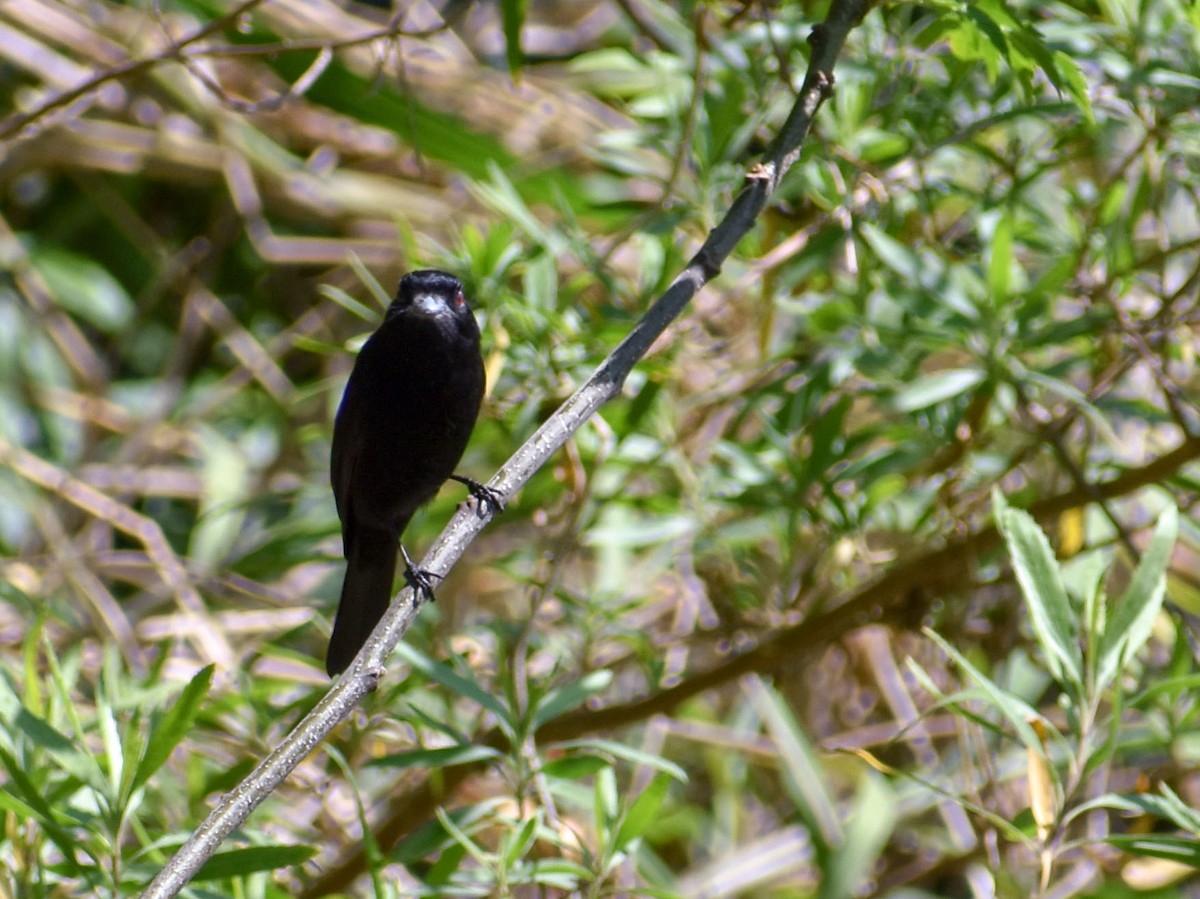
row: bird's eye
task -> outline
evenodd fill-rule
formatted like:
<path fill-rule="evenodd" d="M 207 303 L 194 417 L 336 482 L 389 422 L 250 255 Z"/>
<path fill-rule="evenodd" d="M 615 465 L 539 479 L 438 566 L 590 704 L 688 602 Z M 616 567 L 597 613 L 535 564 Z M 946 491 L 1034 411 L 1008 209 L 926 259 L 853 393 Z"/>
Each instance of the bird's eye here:
<path fill-rule="evenodd" d="M 455 307 L 462 307 L 465 303 L 465 297 L 463 291 L 459 290 L 454 299 L 454 303 Z"/>

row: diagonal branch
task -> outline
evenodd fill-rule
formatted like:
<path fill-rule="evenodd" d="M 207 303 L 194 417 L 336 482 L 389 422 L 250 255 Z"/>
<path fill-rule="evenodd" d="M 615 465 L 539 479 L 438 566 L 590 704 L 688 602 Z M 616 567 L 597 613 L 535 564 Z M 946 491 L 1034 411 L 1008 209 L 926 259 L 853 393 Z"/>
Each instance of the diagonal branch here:
<path fill-rule="evenodd" d="M 520 489 L 601 406 L 619 392 L 629 372 L 704 284 L 714 277 L 739 241 L 748 233 L 789 168 L 797 160 L 816 111 L 831 92 L 834 81 L 833 66 L 850 30 L 862 20 L 870 5 L 869 0 L 842 0 L 833 4 L 826 22 L 815 27 L 809 39 L 812 52 L 807 76 L 786 122 L 761 162 L 752 168 L 725 218 L 712 231 L 691 262 L 587 381 L 521 446 L 487 485 L 505 499 Z M 410 588 L 403 589 L 348 670 L 324 698 L 266 759 L 214 809 L 143 893 L 143 899 L 165 899 L 176 895 L 229 835 L 379 682 L 387 659 L 414 620 L 420 604 Z M 491 517 L 461 507 L 421 563 L 423 569 L 447 572 Z"/>

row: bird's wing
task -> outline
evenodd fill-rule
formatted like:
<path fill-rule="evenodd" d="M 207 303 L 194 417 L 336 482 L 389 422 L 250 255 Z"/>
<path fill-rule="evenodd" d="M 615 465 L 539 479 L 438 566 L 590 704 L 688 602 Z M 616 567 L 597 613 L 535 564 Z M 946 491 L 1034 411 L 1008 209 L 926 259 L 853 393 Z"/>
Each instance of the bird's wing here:
<path fill-rule="evenodd" d="M 352 538 L 353 513 L 351 487 L 362 446 L 359 434 L 362 427 L 362 416 L 355 413 L 355 409 L 347 409 L 345 398 L 336 415 L 331 453 L 331 483 L 338 515 L 342 523 L 344 553 L 349 557 L 349 548 Z"/>

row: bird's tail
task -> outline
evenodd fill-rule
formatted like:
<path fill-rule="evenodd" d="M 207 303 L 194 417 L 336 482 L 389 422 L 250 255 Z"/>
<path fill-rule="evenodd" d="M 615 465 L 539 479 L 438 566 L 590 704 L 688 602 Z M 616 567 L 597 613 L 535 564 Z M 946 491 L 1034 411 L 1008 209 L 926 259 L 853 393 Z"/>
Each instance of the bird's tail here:
<path fill-rule="evenodd" d="M 327 656 L 327 673 L 333 676 L 343 671 L 351 662 L 385 612 L 390 602 L 398 550 L 398 540 L 394 532 L 358 526 L 348 550 L 348 564 Z"/>

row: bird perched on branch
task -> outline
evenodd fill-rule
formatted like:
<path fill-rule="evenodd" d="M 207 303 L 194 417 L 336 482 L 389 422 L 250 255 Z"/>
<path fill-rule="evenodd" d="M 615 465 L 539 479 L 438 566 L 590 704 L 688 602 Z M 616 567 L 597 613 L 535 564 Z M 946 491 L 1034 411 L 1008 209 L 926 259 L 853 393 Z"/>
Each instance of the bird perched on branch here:
<path fill-rule="evenodd" d="M 336 418 L 332 445 L 331 480 L 342 531 L 347 568 L 327 657 L 327 671 L 332 677 L 347 667 L 385 612 L 390 601 L 398 551 L 404 552 L 406 581 L 432 598 L 431 573 L 418 570 L 400 544 L 401 535 L 417 508 L 432 499 L 444 481 L 453 478 L 467 484 L 482 509 L 486 502 L 498 506 L 497 497 L 481 484 L 454 475 L 477 418 L 485 388 L 485 376 L 480 347 L 480 331 L 457 278 L 439 270 L 421 270 L 405 275 L 380 327 L 365 343 L 352 370 Z"/>

